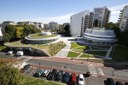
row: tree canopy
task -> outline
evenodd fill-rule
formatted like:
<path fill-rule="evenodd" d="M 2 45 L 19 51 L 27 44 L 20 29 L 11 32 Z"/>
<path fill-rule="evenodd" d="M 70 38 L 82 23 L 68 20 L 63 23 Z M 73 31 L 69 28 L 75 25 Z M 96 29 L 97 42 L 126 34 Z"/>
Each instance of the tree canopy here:
<path fill-rule="evenodd" d="M 3 38 L 4 42 L 12 41 L 15 40 L 24 38 L 24 37 L 29 35 L 30 34 L 39 32 L 41 31 L 34 26 L 32 25 L 7 25 L 5 28 L 5 33 L 4 31 Z"/>

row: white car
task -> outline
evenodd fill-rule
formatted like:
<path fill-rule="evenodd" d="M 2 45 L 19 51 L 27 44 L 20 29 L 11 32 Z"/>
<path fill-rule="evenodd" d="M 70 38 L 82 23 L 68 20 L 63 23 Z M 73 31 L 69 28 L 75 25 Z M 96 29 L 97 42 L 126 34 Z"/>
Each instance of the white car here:
<path fill-rule="evenodd" d="M 22 56 L 23 55 L 23 51 L 17 51 L 16 55 L 18 56 Z"/>
<path fill-rule="evenodd" d="M 83 74 L 79 74 L 78 83 L 78 85 L 85 85 L 84 81 L 84 77 Z"/>
<path fill-rule="evenodd" d="M 8 51 L 7 54 L 11 55 L 12 53 L 13 55 L 13 51 Z"/>

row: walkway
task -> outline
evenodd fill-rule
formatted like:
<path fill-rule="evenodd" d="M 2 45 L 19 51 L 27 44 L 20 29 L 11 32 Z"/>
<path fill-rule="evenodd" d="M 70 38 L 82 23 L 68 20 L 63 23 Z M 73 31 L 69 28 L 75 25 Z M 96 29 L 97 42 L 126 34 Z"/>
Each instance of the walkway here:
<path fill-rule="evenodd" d="M 64 43 L 67 45 L 62 49 L 55 55 L 55 57 L 59 57 L 63 58 L 67 57 L 69 50 L 70 52 L 71 45 L 71 41 L 70 43 L 69 39 L 73 39 L 73 37 L 62 37 L 58 40 L 65 42 Z"/>

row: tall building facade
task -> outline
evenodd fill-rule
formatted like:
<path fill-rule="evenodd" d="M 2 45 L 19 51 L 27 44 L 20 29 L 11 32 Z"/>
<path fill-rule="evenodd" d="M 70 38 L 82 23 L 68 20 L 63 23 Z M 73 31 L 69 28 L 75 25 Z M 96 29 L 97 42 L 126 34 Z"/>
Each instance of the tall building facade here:
<path fill-rule="evenodd" d="M 87 28 L 99 27 L 100 28 L 106 27 L 107 24 L 109 19 L 110 14 L 110 10 L 106 7 L 102 7 L 104 8 L 94 8 L 94 11 L 93 12 L 85 11 L 72 15 L 70 19 L 70 23 L 71 35 L 74 36 L 82 36 Z"/>
<path fill-rule="evenodd" d="M 118 19 L 120 30 L 123 32 L 127 30 L 128 30 L 128 6 L 126 6 L 123 8 L 124 9 L 120 11 L 119 20 Z"/>
<path fill-rule="evenodd" d="M 93 20 L 90 19 L 93 19 L 91 15 L 90 17 L 91 13 L 87 10 L 87 11 L 83 11 L 79 13 L 72 15 L 70 19 L 70 25 L 71 35 L 74 36 L 82 36 L 84 33 L 86 29 L 87 28 L 92 27 L 92 24 L 89 22 Z"/>
<path fill-rule="evenodd" d="M 98 8 L 94 8 L 94 25 L 93 23 L 94 27 L 106 27 L 107 24 L 109 20 L 110 14 L 110 10 L 105 6 L 106 7 Z"/>

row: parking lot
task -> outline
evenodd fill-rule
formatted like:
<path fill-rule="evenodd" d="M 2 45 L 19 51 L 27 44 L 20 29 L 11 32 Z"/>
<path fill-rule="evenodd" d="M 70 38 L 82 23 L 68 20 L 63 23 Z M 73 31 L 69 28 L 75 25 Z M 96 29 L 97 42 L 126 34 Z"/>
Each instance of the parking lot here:
<path fill-rule="evenodd" d="M 104 77 L 95 77 L 89 76 L 91 77 L 84 77 L 84 85 L 108 85 L 106 84 L 105 83 L 106 78 Z M 45 68 L 39 67 L 31 66 L 26 70 L 25 71 L 23 74 L 33 77 L 33 76 L 37 71 L 41 69 L 44 70 L 50 70 L 50 72 L 54 69 L 50 68 L 47 68 L 43 67 Z M 78 77 L 79 73 L 76 73 L 76 78 L 78 83 Z M 37 78 L 47 79 L 47 78 L 48 77 L 44 77 L 41 76 Z M 63 80 L 58 80 L 60 81 L 56 81 L 64 84 L 67 84 L 61 81 Z M 115 82 L 120 80 L 114 79 L 114 83 Z M 70 72 L 68 72 L 70 75 L 71 77 L 72 73 Z M 49 80 L 55 81 L 54 80 L 54 79 L 48 79 Z M 62 71 L 65 73 L 66 73 L 66 71 Z M 120 81 L 123 83 L 124 83 L 124 81 Z M 58 73 L 60 70 L 57 70 Z M 72 84 L 68 84 L 66 85 L 70 85 Z M 77 85 L 77 84 L 76 83 L 76 85 Z M 116 85 L 116 84 L 115 83 L 115 85 Z"/>

